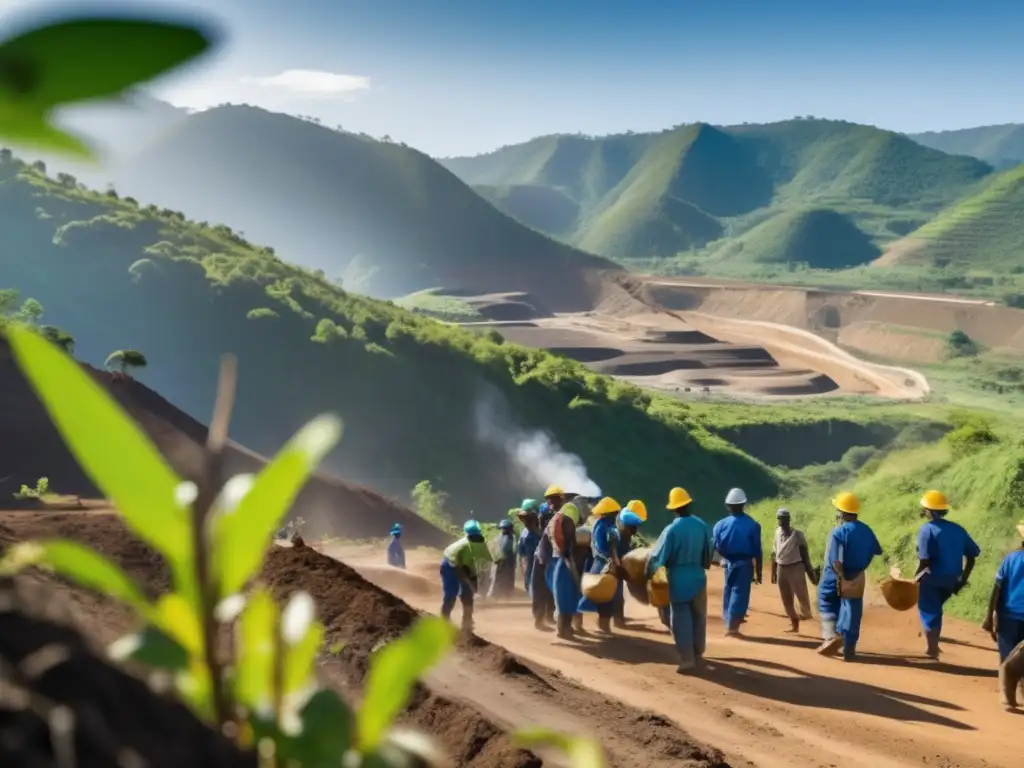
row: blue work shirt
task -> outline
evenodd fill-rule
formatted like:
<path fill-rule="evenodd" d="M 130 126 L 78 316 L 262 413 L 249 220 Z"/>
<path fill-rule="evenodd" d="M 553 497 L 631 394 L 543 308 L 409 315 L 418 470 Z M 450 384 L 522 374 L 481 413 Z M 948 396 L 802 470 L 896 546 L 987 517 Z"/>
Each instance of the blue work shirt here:
<path fill-rule="evenodd" d="M 716 523 L 713 530 L 713 536 L 714 547 L 725 560 L 751 560 L 762 557 L 761 527 L 758 522 L 744 512 L 736 515 L 732 514 Z"/>
<path fill-rule="evenodd" d="M 518 540 L 518 551 L 519 557 L 529 559 L 533 558 L 540 540 L 540 533 L 533 532 L 528 529 L 523 529 Z"/>
<path fill-rule="evenodd" d="M 1024 549 L 1018 549 L 1005 557 L 997 573 L 995 580 L 1000 587 L 1000 593 L 997 611 L 999 617 L 1024 622 Z"/>
<path fill-rule="evenodd" d="M 594 556 L 610 561 L 614 547 L 617 553 L 618 532 L 614 515 L 606 515 L 598 518 L 592 527 L 591 538 L 591 546 Z"/>
<path fill-rule="evenodd" d="M 665 567 L 668 577 L 671 602 L 690 602 L 706 587 L 706 572 L 703 566 L 706 559 L 710 560 L 711 546 L 710 528 L 701 519 L 691 515 L 677 518 L 663 530 L 652 550 L 648 561 L 647 574 L 649 578 L 659 567 Z"/>
<path fill-rule="evenodd" d="M 965 529 L 957 523 L 940 518 L 924 523 L 919 530 L 917 541 L 918 556 L 919 560 L 928 560 L 931 573 L 929 579 L 936 587 L 953 588 L 963 572 L 963 561 L 965 557 L 977 558 L 980 554 L 980 549 Z"/>
<path fill-rule="evenodd" d="M 387 547 L 387 562 L 391 566 L 405 569 L 406 565 L 404 550 L 398 536 L 393 536 Z"/>
<path fill-rule="evenodd" d="M 507 560 L 511 560 L 514 555 L 515 538 L 513 532 L 509 531 L 509 533 L 501 532 L 494 543 L 495 556 L 494 557 L 495 562 Z"/>
<path fill-rule="evenodd" d="M 884 553 L 872 529 L 858 520 L 843 522 L 831 531 L 826 548 L 825 561 L 821 583 L 828 589 L 833 589 L 838 580 L 832 562 L 843 562 L 844 579 L 851 580 L 867 569 L 874 557 Z"/>

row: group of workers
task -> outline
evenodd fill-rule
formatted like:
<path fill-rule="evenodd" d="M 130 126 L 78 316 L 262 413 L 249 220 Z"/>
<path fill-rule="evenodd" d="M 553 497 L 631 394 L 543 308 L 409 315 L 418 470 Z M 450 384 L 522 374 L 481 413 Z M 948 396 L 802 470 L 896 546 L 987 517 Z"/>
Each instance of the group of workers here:
<path fill-rule="evenodd" d="M 517 540 L 512 519 L 502 519 L 492 552 L 477 521 L 469 520 L 463 527 L 464 536 L 445 549 L 440 568 L 443 599 L 440 613 L 449 620 L 457 600 L 462 602 L 462 628 L 473 629 L 473 606 L 481 575 L 491 573 L 489 597 L 511 597 L 518 571 L 530 596 L 536 629 L 555 629 L 559 638 L 571 639 L 582 630 L 583 613 L 595 612 L 603 634 L 625 626 L 623 584 L 629 580 L 622 561 L 635 546 L 634 536 L 648 517 L 644 502 L 632 499 L 624 508 L 607 496 L 589 508 L 590 501 L 552 485 L 545 491 L 543 500 L 524 499 L 516 515 L 523 525 Z M 763 568 L 761 525 L 746 512 L 747 498 L 742 489 L 732 488 L 725 497 L 726 515 L 711 528 L 693 513 L 693 500 L 684 488 L 671 488 L 666 506 L 675 516 L 649 551 L 645 575 L 649 582 L 662 568 L 668 581 L 669 605 L 659 609 L 661 621 L 670 629 L 679 655 L 678 673 L 688 674 L 701 668 L 706 646 L 707 608 L 707 573 L 717 555 L 725 573 L 721 616 L 727 637 L 738 637 L 748 612 L 752 584 L 761 584 Z M 779 508 L 771 555 L 771 581 L 776 585 L 793 633 L 799 631 L 800 622 L 812 618 L 807 581 L 816 586 L 822 641 L 817 653 L 854 662 L 860 637 L 867 568 L 884 552 L 872 528 L 860 519 L 861 503 L 853 493 L 843 491 L 831 499 L 836 521 L 828 536 L 822 568 L 813 566 L 805 534 L 793 526 L 789 509 Z M 965 528 L 947 518 L 951 506 L 943 493 L 931 489 L 920 499 L 920 514 L 924 519 L 917 536 L 918 609 L 929 658 L 938 659 L 944 604 L 966 586 L 981 551 Z M 1003 686 L 1003 705 L 1016 708 L 1016 682 L 1024 672 L 1024 524 L 1020 524 L 1021 548 L 1005 557 L 996 576 L 983 626 L 997 643 L 1001 665 L 1015 652 L 1021 659 L 1019 672 Z M 608 572 L 620 578 L 614 598 L 596 605 L 581 593 L 582 574 Z M 394 526 L 387 562 L 404 568 L 400 526 Z"/>

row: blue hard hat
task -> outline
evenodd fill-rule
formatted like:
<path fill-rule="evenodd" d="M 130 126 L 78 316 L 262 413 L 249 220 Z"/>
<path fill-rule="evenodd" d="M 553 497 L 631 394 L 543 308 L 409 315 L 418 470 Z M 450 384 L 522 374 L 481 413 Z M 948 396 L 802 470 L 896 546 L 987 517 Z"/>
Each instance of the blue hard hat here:
<path fill-rule="evenodd" d="M 479 524 L 476 520 L 471 519 L 466 522 L 463 527 L 464 533 L 468 535 L 475 534 L 481 534 L 482 532 L 481 528 Z"/>
<path fill-rule="evenodd" d="M 500 521 L 498 525 L 499 529 L 505 530 L 512 529 L 513 525 L 512 521 L 506 518 Z"/>
<path fill-rule="evenodd" d="M 619 513 L 619 519 L 622 524 L 637 527 L 641 525 L 643 521 L 637 514 L 629 510 L 625 510 Z"/>
<path fill-rule="evenodd" d="M 402 532 L 402 528 L 400 524 L 394 524 L 390 532 L 391 535 L 400 535 Z"/>

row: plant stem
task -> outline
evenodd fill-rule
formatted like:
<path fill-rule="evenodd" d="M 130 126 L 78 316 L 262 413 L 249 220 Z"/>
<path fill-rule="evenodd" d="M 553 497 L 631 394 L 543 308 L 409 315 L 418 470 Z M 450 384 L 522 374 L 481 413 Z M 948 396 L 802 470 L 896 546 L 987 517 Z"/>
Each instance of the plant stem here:
<path fill-rule="evenodd" d="M 193 545 L 200 606 L 200 620 L 203 632 L 205 662 L 210 675 L 214 712 L 220 727 L 234 720 L 224 687 L 223 670 L 217 651 L 217 626 L 214 615 L 217 585 L 212 582 L 210 569 L 207 524 L 213 504 L 222 484 L 223 452 L 227 439 L 229 421 L 234 402 L 237 377 L 237 360 L 232 354 L 222 356 L 215 405 L 208 433 L 205 454 L 197 497 L 193 507 Z"/>

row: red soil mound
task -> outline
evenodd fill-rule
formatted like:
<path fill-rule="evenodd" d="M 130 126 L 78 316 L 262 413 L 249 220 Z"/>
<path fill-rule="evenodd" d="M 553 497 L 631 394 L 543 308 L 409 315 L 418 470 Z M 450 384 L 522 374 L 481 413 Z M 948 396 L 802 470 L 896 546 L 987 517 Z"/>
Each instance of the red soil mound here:
<path fill-rule="evenodd" d="M 23 506 L 12 497 L 22 484 L 33 486 L 39 477 L 48 477 L 51 489 L 58 493 L 93 498 L 100 494 L 71 456 L 43 408 L 11 358 L 5 341 L 0 340 L 0 432 L 5 436 L 0 449 L 0 507 Z M 408 545 L 442 546 L 448 543 L 448 537 L 403 506 L 364 487 L 320 473 L 303 489 L 291 513 L 304 518 L 311 533 L 354 539 L 385 538 L 392 524 L 401 522 Z M 111 375 L 83 365 L 137 421 L 180 475 L 194 479 L 198 477 L 207 428 L 143 385 L 130 379 L 113 382 Z M 228 473 L 258 472 L 267 459 L 233 443 L 226 456 Z"/>
<path fill-rule="evenodd" d="M 545 668 L 531 667 L 501 648 L 474 637 L 460 643 L 455 664 L 473 690 L 493 690 L 496 704 L 505 695 L 525 703 L 515 713 L 521 717 L 539 707 L 551 712 L 586 713 L 587 721 L 598 727 L 612 766 L 646 765 L 650 768 L 729 768 L 720 753 L 695 743 L 682 731 L 664 718 L 623 705 Z M 327 643 L 344 643 L 341 652 L 321 659 L 321 672 L 325 680 L 354 699 L 359 697 L 372 649 L 406 631 L 420 614 L 405 602 L 368 582 L 343 563 L 304 547 L 277 547 L 268 554 L 261 577 L 282 599 L 298 588 L 307 591 L 316 599 L 320 615 L 327 628 Z M 471 703 L 439 694 L 429 686 L 418 686 L 402 721 L 432 734 L 447 751 L 455 765 L 478 768 L 533 768 L 545 764 L 541 757 L 510 744 L 507 724 L 499 710 L 485 714 Z M 157 557 L 138 544 L 114 514 L 15 512 L 3 516 L 0 545 L 32 536 L 69 536 L 87 543 L 118 561 L 135 578 L 152 589 L 166 583 L 166 570 Z M 61 591 L 77 600 L 93 600 L 78 621 L 89 636 L 104 635 L 108 640 L 113 625 L 126 626 L 123 612 L 104 600 L 65 586 Z M 34 576 L 29 580 L 55 582 L 51 577 Z M 197 760 L 178 764 L 207 764 Z"/>

